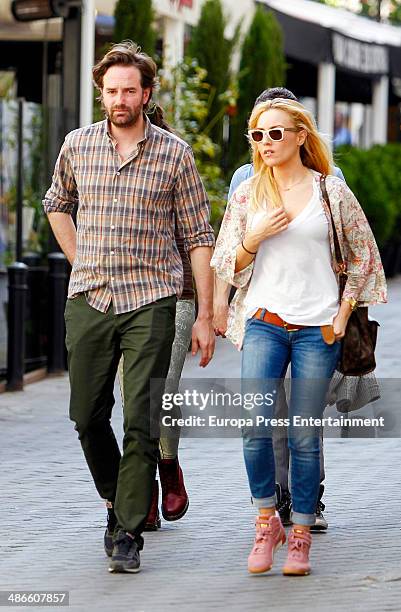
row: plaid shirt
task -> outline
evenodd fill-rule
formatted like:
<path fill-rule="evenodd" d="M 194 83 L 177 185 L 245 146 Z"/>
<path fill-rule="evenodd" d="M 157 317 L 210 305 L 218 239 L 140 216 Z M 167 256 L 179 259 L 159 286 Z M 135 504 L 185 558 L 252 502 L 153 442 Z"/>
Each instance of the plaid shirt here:
<path fill-rule="evenodd" d="M 60 212 L 71 214 L 77 204 L 77 248 L 69 285 L 68 297 L 72 298 L 85 291 L 89 305 L 105 313 L 112 301 L 115 314 L 128 312 L 167 296 L 181 294 L 183 287 L 183 267 L 174 236 L 176 230 L 183 237 L 186 250 L 214 245 L 214 234 L 209 222 L 209 202 L 195 165 L 191 148 L 180 138 L 155 126 L 146 118 L 145 137 L 127 159 L 122 162 L 116 149 L 116 143 L 109 133 L 107 120 L 74 131 L 67 135 L 56 164 L 51 187 L 46 194 L 43 202 L 45 213 Z"/>

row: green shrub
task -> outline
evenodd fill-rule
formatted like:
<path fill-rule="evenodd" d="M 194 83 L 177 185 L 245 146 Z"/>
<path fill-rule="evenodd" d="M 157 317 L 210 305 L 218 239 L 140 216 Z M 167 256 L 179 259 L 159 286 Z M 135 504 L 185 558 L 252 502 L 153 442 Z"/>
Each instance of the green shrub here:
<path fill-rule="evenodd" d="M 162 88 L 160 93 L 161 103 L 166 113 L 166 117 L 169 123 L 184 140 L 192 147 L 197 165 L 211 204 L 211 222 L 215 230 L 218 230 L 224 212 L 228 188 L 222 176 L 222 172 L 218 162 L 220 150 L 219 145 L 213 141 L 205 129 L 208 119 L 209 105 L 208 105 L 210 85 L 205 81 L 207 72 L 194 60 L 188 58 L 173 70 L 172 78 L 165 82 L 162 79 Z"/>
<path fill-rule="evenodd" d="M 340 147 L 336 152 L 337 163 L 343 172 L 347 183 L 358 199 L 370 223 L 379 247 L 383 247 L 387 241 L 393 238 L 397 231 L 401 218 L 401 145 L 395 144 L 376 145 L 367 151 L 352 147 Z"/>

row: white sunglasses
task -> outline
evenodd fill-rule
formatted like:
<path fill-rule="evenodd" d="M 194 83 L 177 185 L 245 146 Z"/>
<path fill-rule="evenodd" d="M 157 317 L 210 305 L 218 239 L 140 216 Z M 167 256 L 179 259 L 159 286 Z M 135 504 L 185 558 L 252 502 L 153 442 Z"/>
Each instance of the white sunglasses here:
<path fill-rule="evenodd" d="M 262 129 L 252 129 L 248 130 L 248 138 L 257 143 L 266 143 L 268 139 L 275 142 L 279 142 L 283 140 L 285 131 L 294 132 L 298 132 L 301 130 L 297 128 L 291 128 L 277 127 L 266 130 Z"/>

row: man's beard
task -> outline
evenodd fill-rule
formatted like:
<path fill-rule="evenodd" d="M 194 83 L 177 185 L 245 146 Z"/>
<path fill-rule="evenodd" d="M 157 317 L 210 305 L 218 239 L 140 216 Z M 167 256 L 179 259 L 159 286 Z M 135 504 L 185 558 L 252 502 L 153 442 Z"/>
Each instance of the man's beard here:
<path fill-rule="evenodd" d="M 103 105 L 103 110 L 105 111 L 106 115 L 110 122 L 116 127 L 122 128 L 126 128 L 131 127 L 136 124 L 143 111 L 143 104 L 132 109 L 123 105 L 112 107 L 108 110 Z M 122 111 L 126 111 L 123 116 L 118 116 L 117 110 Z"/>

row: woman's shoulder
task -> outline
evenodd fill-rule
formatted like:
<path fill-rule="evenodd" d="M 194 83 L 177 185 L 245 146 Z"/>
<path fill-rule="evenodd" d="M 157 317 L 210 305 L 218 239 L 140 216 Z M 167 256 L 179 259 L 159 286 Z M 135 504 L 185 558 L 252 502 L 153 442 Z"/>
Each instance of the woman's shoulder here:
<path fill-rule="evenodd" d="M 253 177 L 251 177 L 241 182 L 241 183 L 235 190 L 232 195 L 230 199 L 230 204 L 235 204 L 240 206 L 244 205 L 246 206 L 249 202 L 251 195 L 251 189 Z"/>
<path fill-rule="evenodd" d="M 341 184 L 346 185 L 345 181 L 342 178 L 335 174 L 326 174 L 325 177 L 326 184 L 335 185 Z M 323 176 L 322 173 L 317 171 L 313 169 L 310 169 L 315 178 L 319 183 L 321 178 Z"/>
<path fill-rule="evenodd" d="M 347 225 L 356 220 L 363 222 L 366 220 L 361 206 L 356 196 L 344 180 L 337 176 L 331 175 L 326 175 L 326 183 L 327 193 L 329 198 L 331 210 L 335 219 L 341 219 L 341 223 Z M 320 177 L 319 173 L 315 173 Z"/>
<path fill-rule="evenodd" d="M 347 195 L 348 196 L 353 194 L 343 179 L 337 175 L 332 174 L 328 174 L 325 178 L 325 182 L 328 194 L 330 198 L 334 198 L 340 200 L 344 199 Z M 320 183 L 321 178 L 322 174 L 314 170 L 312 170 L 316 180 Z"/>

